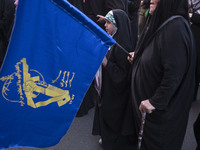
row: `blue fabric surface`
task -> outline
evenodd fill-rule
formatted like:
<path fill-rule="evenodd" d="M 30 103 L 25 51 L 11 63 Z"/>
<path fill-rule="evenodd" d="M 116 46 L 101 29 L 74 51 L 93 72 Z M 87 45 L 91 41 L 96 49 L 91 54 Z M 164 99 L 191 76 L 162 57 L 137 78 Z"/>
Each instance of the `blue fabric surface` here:
<path fill-rule="evenodd" d="M 86 92 L 90 85 L 108 49 L 115 41 L 104 31 L 97 25 L 65 0 L 20 0 L 18 5 L 15 24 L 8 50 L 0 74 L 0 86 L 2 91 L 0 95 L 0 148 L 17 147 L 19 146 L 45 148 L 57 144 L 66 133 L 69 128 Z"/>

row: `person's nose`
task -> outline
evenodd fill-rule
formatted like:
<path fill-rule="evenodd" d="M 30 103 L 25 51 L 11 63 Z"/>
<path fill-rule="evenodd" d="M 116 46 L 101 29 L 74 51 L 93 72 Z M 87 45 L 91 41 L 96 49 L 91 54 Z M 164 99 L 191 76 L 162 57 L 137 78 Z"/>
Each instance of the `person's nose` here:
<path fill-rule="evenodd" d="M 105 23 L 104 25 L 106 28 L 107 24 L 107 23 Z"/>

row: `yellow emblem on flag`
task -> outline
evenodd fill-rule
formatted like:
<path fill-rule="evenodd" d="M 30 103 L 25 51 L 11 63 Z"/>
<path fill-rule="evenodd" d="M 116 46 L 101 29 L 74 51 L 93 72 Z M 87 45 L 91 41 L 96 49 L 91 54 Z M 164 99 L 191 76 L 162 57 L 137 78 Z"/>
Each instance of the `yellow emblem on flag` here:
<path fill-rule="evenodd" d="M 0 78 L 1 81 L 5 81 L 2 90 L 2 94 L 4 98 L 8 101 L 13 102 L 17 102 L 21 104 L 21 106 L 24 106 L 25 102 L 24 103 L 25 96 L 27 100 L 27 105 L 33 108 L 37 108 L 42 106 L 46 106 L 50 104 L 55 102 L 57 103 L 59 107 L 64 105 L 69 102 L 71 104 L 73 100 L 75 95 L 73 93 L 71 97 L 70 98 L 69 90 L 64 90 L 55 86 L 46 83 L 43 76 L 38 71 L 34 70 L 29 70 L 29 67 L 26 61 L 26 58 L 23 58 L 22 60 L 15 65 L 16 71 L 10 75 Z M 13 85 L 14 78 L 17 78 L 17 82 L 16 84 L 18 88 L 17 93 L 18 95 L 19 93 L 19 99 L 21 100 L 10 100 L 8 97 L 7 99 L 8 93 L 11 89 L 9 87 L 12 83 Z M 61 87 L 65 87 L 65 89 L 69 83 L 69 87 L 71 87 L 71 84 L 74 77 L 75 73 L 72 73 L 72 77 L 69 80 L 70 72 L 64 71 L 62 81 L 61 79 L 60 85 Z M 51 98 L 49 98 L 43 101 L 39 101 L 35 102 L 34 101 L 39 95 L 39 93 Z M 55 81 L 54 79 L 52 82 L 53 83 L 57 82 L 58 80 L 61 76 L 62 71 L 60 71 L 58 76 Z M 30 71 L 35 73 L 38 75 L 33 76 L 30 72 Z M 20 70 L 20 64 L 22 64 L 22 70 Z"/>

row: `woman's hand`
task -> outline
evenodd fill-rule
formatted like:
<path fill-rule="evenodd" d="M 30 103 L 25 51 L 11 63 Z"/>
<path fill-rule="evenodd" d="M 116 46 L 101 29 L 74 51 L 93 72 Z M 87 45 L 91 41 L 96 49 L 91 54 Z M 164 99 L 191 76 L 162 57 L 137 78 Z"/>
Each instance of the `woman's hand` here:
<path fill-rule="evenodd" d="M 155 107 L 152 105 L 151 104 L 149 101 L 150 100 L 143 100 L 140 105 L 139 108 L 139 109 L 141 112 L 142 113 L 146 112 L 146 113 L 150 114 L 154 111 L 152 110 L 155 110 Z"/>
<path fill-rule="evenodd" d="M 134 53 L 135 52 L 133 52 L 128 53 L 132 56 L 130 58 L 128 55 L 127 60 L 132 64 L 133 63 Z"/>

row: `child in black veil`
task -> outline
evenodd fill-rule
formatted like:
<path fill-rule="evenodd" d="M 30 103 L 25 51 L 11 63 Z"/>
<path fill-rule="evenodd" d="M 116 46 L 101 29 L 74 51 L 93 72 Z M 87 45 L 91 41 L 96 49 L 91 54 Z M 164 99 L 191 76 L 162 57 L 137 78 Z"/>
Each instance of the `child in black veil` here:
<path fill-rule="evenodd" d="M 102 63 L 102 85 L 100 93 L 100 98 L 97 105 L 95 112 L 93 131 L 93 135 L 100 135 L 102 139 L 102 145 L 105 150 L 132 150 L 133 144 L 130 137 L 133 135 L 133 126 L 130 127 L 131 119 L 131 112 L 129 113 L 127 112 L 130 100 L 130 68 L 131 66 L 127 59 L 127 54 L 122 51 L 117 45 L 113 45 L 108 51 L 108 52 Z M 114 9 L 109 12 L 105 17 L 101 16 L 105 21 L 105 28 L 108 34 L 114 38 L 122 47 L 130 52 L 133 51 L 131 28 L 129 19 L 126 13 L 119 9 Z"/>

